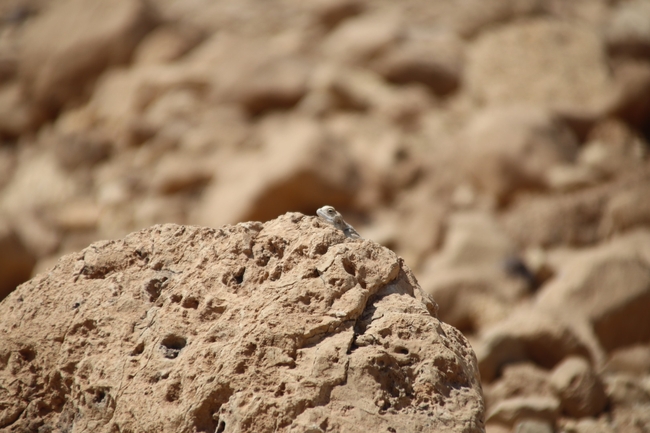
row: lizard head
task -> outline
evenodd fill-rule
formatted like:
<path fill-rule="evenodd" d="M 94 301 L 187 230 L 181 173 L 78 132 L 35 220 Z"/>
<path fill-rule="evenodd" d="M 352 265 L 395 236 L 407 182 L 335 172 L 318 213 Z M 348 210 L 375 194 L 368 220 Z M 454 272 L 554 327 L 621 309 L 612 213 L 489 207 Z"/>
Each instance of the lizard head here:
<path fill-rule="evenodd" d="M 317 210 L 317 214 L 326 220 L 332 222 L 336 221 L 340 214 L 336 211 L 334 207 L 327 205 L 322 207 Z"/>

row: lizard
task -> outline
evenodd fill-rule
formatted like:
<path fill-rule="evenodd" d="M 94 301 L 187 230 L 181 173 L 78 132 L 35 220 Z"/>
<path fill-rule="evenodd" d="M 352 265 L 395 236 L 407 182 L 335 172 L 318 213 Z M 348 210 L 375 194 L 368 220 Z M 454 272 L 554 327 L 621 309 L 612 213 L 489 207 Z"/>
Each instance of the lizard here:
<path fill-rule="evenodd" d="M 345 222 L 341 214 L 337 211 L 331 206 L 327 205 L 318 209 L 316 213 L 322 219 L 336 228 L 340 230 L 344 233 L 346 237 L 354 239 L 362 239 L 358 232 L 349 224 Z"/>

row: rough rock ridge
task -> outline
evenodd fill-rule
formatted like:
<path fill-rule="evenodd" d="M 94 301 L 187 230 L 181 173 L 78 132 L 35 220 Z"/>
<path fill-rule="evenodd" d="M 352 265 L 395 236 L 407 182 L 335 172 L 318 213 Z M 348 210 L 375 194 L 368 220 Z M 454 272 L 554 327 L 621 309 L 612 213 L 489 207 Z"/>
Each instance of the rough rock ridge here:
<path fill-rule="evenodd" d="M 483 432 L 484 407 L 475 355 L 460 331 L 436 319 L 437 306 L 422 292 L 413 275 L 396 254 L 372 241 L 346 239 L 343 233 L 312 217 L 290 213 L 265 223 L 250 222 L 216 229 L 165 224 L 133 233 L 121 240 L 97 242 L 80 252 L 62 257 L 56 266 L 19 287 L 0 304 L 0 423 L 2 431 L 131 432 L 419 432 L 424 431 Z"/>

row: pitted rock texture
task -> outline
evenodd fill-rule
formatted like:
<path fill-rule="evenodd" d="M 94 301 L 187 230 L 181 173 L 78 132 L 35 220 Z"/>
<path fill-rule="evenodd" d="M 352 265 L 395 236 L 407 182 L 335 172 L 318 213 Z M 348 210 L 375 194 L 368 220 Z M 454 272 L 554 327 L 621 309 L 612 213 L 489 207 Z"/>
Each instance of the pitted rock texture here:
<path fill-rule="evenodd" d="M 121 240 L 99 242 L 60 259 L 56 266 L 19 287 L 0 304 L 0 427 L 3 431 L 132 432 L 419 432 L 424 431 L 483 432 L 484 408 L 475 354 L 458 330 L 436 319 L 437 307 L 421 290 L 412 273 L 393 252 L 372 241 L 347 239 L 341 232 L 315 218 L 291 212 L 266 223 L 251 222 L 216 229 L 166 224 L 133 233 Z"/>

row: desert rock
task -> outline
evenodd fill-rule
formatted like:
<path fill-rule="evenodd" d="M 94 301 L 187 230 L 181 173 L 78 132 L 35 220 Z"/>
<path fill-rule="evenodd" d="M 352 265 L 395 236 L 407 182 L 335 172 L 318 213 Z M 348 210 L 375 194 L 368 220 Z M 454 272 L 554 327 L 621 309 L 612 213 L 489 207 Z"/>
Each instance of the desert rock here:
<path fill-rule="evenodd" d="M 87 96 L 88 88 L 93 84 L 93 80 L 106 68 L 113 65 L 127 63 L 138 42 L 151 29 L 155 22 L 155 14 L 143 0 L 121 0 L 117 2 L 101 1 L 90 4 L 82 1 L 57 2 L 28 26 L 24 48 L 20 63 L 20 74 L 23 85 L 33 101 L 37 104 L 37 109 L 46 113 L 57 110 L 71 99 Z"/>
<path fill-rule="evenodd" d="M 53 268 L 15 290 L 0 306 L 0 334 L 4 343 L 0 353 L 1 427 L 14 431 L 36 428 L 64 428 L 70 431 L 130 429 L 140 431 L 382 431 L 439 430 L 465 432 L 483 432 L 483 406 L 476 359 L 466 339 L 455 329 L 436 318 L 436 306 L 420 289 L 411 272 L 393 252 L 371 241 L 348 240 L 343 233 L 314 217 L 291 212 L 264 224 L 254 222 L 214 229 L 167 224 L 133 233 L 121 240 L 98 242 L 78 253 L 65 256 Z"/>
<path fill-rule="evenodd" d="M 578 357 L 569 357 L 556 367 L 550 379 L 551 384 L 554 388 L 560 397 L 562 410 L 574 418 L 579 418 L 598 415 L 603 410 L 606 403 L 606 399 L 604 387 L 590 365 L 585 359 Z"/>
<path fill-rule="evenodd" d="M 611 78 L 605 60 L 605 50 L 596 33 L 584 28 L 546 19 L 537 19 L 528 22 L 524 21 L 507 25 L 484 33 L 468 57 L 467 70 L 467 83 L 475 96 L 491 104 L 522 102 L 533 103 L 563 112 L 568 111 L 580 113 L 584 116 L 591 116 L 606 108 L 611 102 Z"/>

